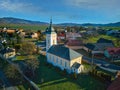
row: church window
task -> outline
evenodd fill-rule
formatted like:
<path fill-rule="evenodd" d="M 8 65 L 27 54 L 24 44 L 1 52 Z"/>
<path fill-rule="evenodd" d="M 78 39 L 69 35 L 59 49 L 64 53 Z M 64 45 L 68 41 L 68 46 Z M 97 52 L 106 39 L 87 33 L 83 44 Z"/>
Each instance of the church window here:
<path fill-rule="evenodd" d="M 58 63 L 58 58 L 56 58 L 56 63 Z"/>
<path fill-rule="evenodd" d="M 53 57 L 53 62 L 54 60 L 54 55 Z"/>
<path fill-rule="evenodd" d="M 67 67 L 67 62 L 65 62 L 65 67 Z"/>
<path fill-rule="evenodd" d="M 62 60 L 60 60 L 60 64 L 62 65 Z"/>

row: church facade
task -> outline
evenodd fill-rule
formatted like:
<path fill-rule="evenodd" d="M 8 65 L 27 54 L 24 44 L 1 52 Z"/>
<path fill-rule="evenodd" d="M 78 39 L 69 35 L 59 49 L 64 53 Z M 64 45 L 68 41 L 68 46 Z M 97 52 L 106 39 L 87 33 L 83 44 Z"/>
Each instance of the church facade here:
<path fill-rule="evenodd" d="M 82 64 L 82 55 L 73 50 L 69 48 L 64 46 L 65 45 L 57 45 L 57 35 L 53 27 L 52 26 L 52 21 L 51 19 L 49 27 L 46 29 L 46 50 L 47 62 L 53 64 L 51 65 L 59 67 L 61 70 L 65 70 L 63 69 L 67 70 L 68 73 L 72 73 L 74 72 L 78 74 L 79 73 L 83 72 L 84 68 Z"/>

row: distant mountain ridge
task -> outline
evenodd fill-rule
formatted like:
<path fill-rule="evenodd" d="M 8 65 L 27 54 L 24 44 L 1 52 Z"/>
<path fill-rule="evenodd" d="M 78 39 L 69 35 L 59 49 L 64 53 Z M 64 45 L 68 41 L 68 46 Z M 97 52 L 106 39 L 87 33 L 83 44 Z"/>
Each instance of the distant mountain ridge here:
<path fill-rule="evenodd" d="M 13 24 L 33 24 L 44 25 L 49 24 L 45 22 L 35 21 L 28 20 L 16 18 L 10 17 L 3 17 L 5 18 L 0 18 L 0 23 Z"/>
<path fill-rule="evenodd" d="M 4 18 L 0 18 L 0 24 L 4 23 L 3 24 L 5 23 L 6 24 L 24 24 L 37 25 L 46 25 L 50 24 L 46 22 L 34 21 L 22 19 L 10 17 L 2 17 Z M 116 27 L 120 26 L 120 22 L 117 22 L 115 23 L 101 24 L 85 23 L 84 24 L 72 23 L 64 23 L 56 24 L 54 25 L 63 26 L 118 26 Z"/>
<path fill-rule="evenodd" d="M 58 24 L 56 25 L 67 26 L 107 26 L 120 27 L 120 22 L 117 22 L 115 23 L 102 24 L 98 24 L 88 23 L 81 24 L 73 23 L 64 23 Z"/>

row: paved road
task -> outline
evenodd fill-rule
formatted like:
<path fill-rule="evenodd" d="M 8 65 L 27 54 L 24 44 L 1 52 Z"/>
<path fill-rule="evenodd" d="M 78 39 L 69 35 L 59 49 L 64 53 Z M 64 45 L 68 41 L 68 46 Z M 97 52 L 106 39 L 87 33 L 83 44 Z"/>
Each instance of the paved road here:
<path fill-rule="evenodd" d="M 105 69 L 109 71 L 116 72 L 116 71 L 120 71 L 120 66 L 115 65 L 108 62 L 102 61 L 103 60 L 93 59 L 93 63 L 100 67 L 100 68 Z M 87 57 L 83 56 L 83 60 L 85 60 L 89 62 L 90 63 L 92 63 L 92 59 Z"/>
<path fill-rule="evenodd" d="M 3 89 L 4 90 L 19 90 L 15 87 L 13 87 L 4 74 L 2 70 L 0 70 L 0 77 L 4 84 Z"/>

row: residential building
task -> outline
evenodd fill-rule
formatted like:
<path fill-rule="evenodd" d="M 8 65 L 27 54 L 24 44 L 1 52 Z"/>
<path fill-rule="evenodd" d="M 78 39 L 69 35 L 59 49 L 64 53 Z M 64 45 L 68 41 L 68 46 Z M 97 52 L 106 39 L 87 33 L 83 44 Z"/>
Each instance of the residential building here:
<path fill-rule="evenodd" d="M 82 49 L 84 45 L 82 40 L 75 40 L 72 39 L 68 40 L 68 41 L 65 45 L 70 48 L 75 50 L 80 49 Z"/>
<path fill-rule="evenodd" d="M 72 39 L 81 38 L 82 37 L 80 33 L 72 32 L 66 32 L 66 38 L 67 40 Z"/>
<path fill-rule="evenodd" d="M 65 37 L 65 33 L 59 33 L 57 36 L 58 43 L 59 42 L 64 41 L 66 36 Z"/>
<path fill-rule="evenodd" d="M 89 52 L 93 54 L 98 54 L 98 53 L 100 54 L 104 54 L 104 52 L 109 46 L 109 48 L 113 48 L 115 46 L 111 43 L 97 43 L 91 44 L 93 43 L 87 43 L 84 48 L 84 51 L 85 49 L 88 53 Z"/>
<path fill-rule="evenodd" d="M 5 48 L 1 50 L 0 51 L 0 57 L 8 59 L 14 57 L 16 54 L 15 49 L 9 48 Z"/>
<path fill-rule="evenodd" d="M 104 51 L 108 48 L 113 48 L 114 46 L 113 42 L 111 41 L 113 40 L 109 40 L 102 38 L 101 38 L 96 42 L 98 43 L 89 43 L 85 44 L 83 49 L 87 51 L 88 52 L 92 53 L 93 54 L 104 54 Z"/>
<path fill-rule="evenodd" d="M 32 33 L 31 38 L 38 38 L 38 34 L 36 33 Z"/>
<path fill-rule="evenodd" d="M 114 48 L 107 48 L 104 53 L 104 55 L 108 58 L 112 60 L 120 60 L 120 48 L 112 47 Z"/>

